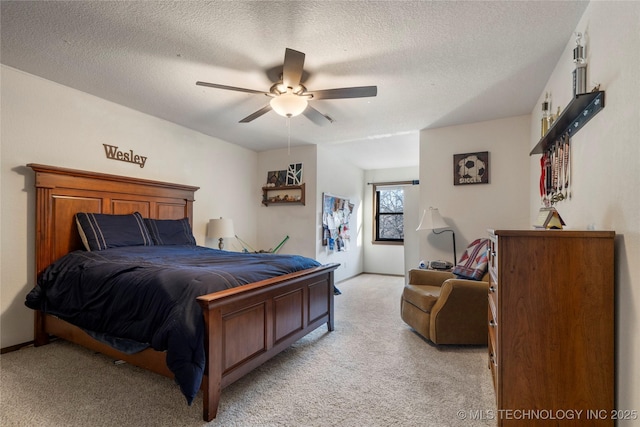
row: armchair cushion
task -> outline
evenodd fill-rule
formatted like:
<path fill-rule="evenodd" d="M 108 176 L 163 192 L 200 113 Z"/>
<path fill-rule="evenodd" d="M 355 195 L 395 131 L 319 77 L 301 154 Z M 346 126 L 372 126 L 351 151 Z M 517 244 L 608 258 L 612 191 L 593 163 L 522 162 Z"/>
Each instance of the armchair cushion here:
<path fill-rule="evenodd" d="M 488 263 L 488 254 L 487 254 L 489 239 L 477 239 L 468 246 L 457 265 L 453 268 L 452 273 L 460 278 L 475 280 L 481 280 L 487 271 Z"/>
<path fill-rule="evenodd" d="M 403 296 L 404 300 L 412 304 L 423 311 L 430 312 L 432 308 L 438 300 L 442 289 L 438 286 L 419 285 L 407 284 L 404 289 Z"/>

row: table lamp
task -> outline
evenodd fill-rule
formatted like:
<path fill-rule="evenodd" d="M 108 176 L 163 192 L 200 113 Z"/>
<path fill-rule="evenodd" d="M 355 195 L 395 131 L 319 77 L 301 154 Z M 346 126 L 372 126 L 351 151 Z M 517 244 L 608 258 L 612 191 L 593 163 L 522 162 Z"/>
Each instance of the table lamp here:
<path fill-rule="evenodd" d="M 228 238 L 235 237 L 233 223 L 231 219 L 224 219 L 221 217 L 218 219 L 210 219 L 208 226 L 208 230 L 207 237 L 212 238 L 218 238 L 219 240 L 218 246 L 221 251 L 224 247 L 223 239 Z"/>
<path fill-rule="evenodd" d="M 416 231 L 423 230 L 432 230 L 434 234 L 440 234 L 446 231 L 450 231 L 452 233 L 453 245 L 454 260 L 453 265 L 457 265 L 456 254 L 455 232 L 445 223 L 437 208 L 430 207 L 429 210 L 424 210 L 420 223 Z M 440 231 L 435 231 L 438 229 L 443 229 Z"/>

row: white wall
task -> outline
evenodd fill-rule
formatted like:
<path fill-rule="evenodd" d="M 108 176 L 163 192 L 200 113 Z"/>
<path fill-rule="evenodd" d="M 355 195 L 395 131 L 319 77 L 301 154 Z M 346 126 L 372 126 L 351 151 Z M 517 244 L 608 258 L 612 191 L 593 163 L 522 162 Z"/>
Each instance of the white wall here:
<path fill-rule="evenodd" d="M 419 167 L 409 167 L 405 168 L 395 168 L 371 170 L 365 171 L 364 182 L 364 214 L 363 241 L 365 254 L 364 261 L 364 272 L 368 273 L 402 275 L 406 274 L 405 267 L 405 245 L 397 245 L 373 244 L 373 207 L 374 201 L 373 190 L 373 186 L 367 183 L 395 182 L 400 181 L 412 181 L 418 179 L 419 171 Z M 410 211 L 404 220 L 411 222 L 412 216 Z M 416 222 L 413 231 L 418 226 Z"/>
<path fill-rule="evenodd" d="M 206 225 L 209 219 L 221 216 L 233 218 L 237 234 L 256 242 L 256 209 L 262 199 L 256 188 L 257 153 L 193 131 L 8 67 L 1 66 L 1 79 L 1 204 L 0 344 L 2 348 L 29 341 L 33 338 L 33 312 L 24 306 L 24 297 L 34 285 L 35 196 L 33 172 L 24 165 L 35 163 L 200 186 L 194 205 L 194 233 L 198 244 L 212 246 L 216 243 L 205 241 Z M 137 165 L 106 159 L 102 143 L 114 145 L 149 157 L 143 169 Z"/>
<path fill-rule="evenodd" d="M 335 280 L 338 282 L 357 275 L 363 271 L 363 194 L 362 183 L 364 179 L 364 171 L 338 156 L 332 155 L 331 151 L 320 146 L 317 151 L 318 157 L 316 208 L 315 214 L 316 259 L 323 264 L 332 263 L 340 263 L 340 267 L 335 271 Z M 349 199 L 350 203 L 354 203 L 354 210 L 351 217 L 350 228 L 350 236 L 349 251 L 332 251 L 326 246 L 322 246 L 322 196 L 324 192 Z"/>
<path fill-rule="evenodd" d="M 420 245 L 420 233 L 416 232 L 416 229 L 419 224 L 421 218 L 419 210 L 420 202 L 420 190 L 419 185 L 414 185 L 410 186 L 406 186 L 404 190 L 404 206 L 405 210 L 404 215 L 404 270 L 405 279 L 409 279 L 407 273 L 410 269 L 417 268 L 421 260 L 419 251 Z"/>
<path fill-rule="evenodd" d="M 617 408 L 621 409 L 640 410 L 640 266 L 640 108 L 640 2 L 591 2 L 575 30 L 585 34 L 588 69 L 588 91 L 597 83 L 605 93 L 605 108 L 585 125 L 571 140 L 572 150 L 572 200 L 559 202 L 556 207 L 569 228 L 583 229 L 587 227 L 616 231 L 615 255 L 616 307 Z M 544 91 L 550 91 L 554 105 L 566 106 L 572 98 L 572 51 L 576 42 L 571 38 Z M 540 206 L 538 188 L 540 155 L 530 157 L 529 203 L 529 217 L 532 222 Z M 534 146 L 540 138 L 539 107 L 544 90 L 531 117 L 530 148 Z M 640 426 L 640 419 L 620 422 L 626 426 Z"/>
<path fill-rule="evenodd" d="M 285 149 L 265 151 L 258 154 L 258 174 L 255 187 L 258 191 L 254 210 L 258 215 L 258 240 L 256 250 L 266 250 L 276 247 L 288 234 L 289 238 L 278 252 L 282 254 L 298 254 L 316 259 L 316 252 L 315 213 L 317 209 L 316 188 L 316 172 L 317 157 L 315 144 L 309 146 L 293 147 L 289 150 Z M 305 205 L 284 205 L 272 204 L 265 206 L 261 204 L 262 196 L 261 188 L 266 184 L 268 171 L 287 170 L 288 166 L 295 163 L 303 163 L 303 173 L 302 180 L 305 184 Z M 254 242 L 249 242 L 252 246 Z"/>
<path fill-rule="evenodd" d="M 420 212 L 431 207 L 437 208 L 445 221 L 456 233 L 457 261 L 468 244 L 477 238 L 486 237 L 488 228 L 529 228 L 528 207 L 529 165 L 530 115 L 525 115 L 504 119 L 421 131 L 420 148 Z M 453 185 L 453 154 L 489 151 L 489 184 Z M 420 231 L 420 259 L 427 260 L 440 259 L 453 262 L 452 233 L 435 234 L 429 231 Z"/>

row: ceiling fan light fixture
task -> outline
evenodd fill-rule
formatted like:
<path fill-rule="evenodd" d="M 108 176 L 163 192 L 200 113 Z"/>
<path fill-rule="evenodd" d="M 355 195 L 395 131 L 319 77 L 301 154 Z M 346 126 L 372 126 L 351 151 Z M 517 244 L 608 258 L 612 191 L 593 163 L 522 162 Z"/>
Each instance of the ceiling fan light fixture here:
<path fill-rule="evenodd" d="M 295 94 L 288 90 L 286 93 L 273 97 L 270 101 L 270 105 L 276 113 L 284 117 L 294 117 L 301 114 L 306 108 L 308 104 L 308 101 L 306 97 L 300 96 Z"/>
<path fill-rule="evenodd" d="M 332 118 L 325 114 L 321 113 L 313 107 L 309 107 L 308 102 L 313 99 L 339 99 L 372 97 L 377 95 L 377 86 L 346 87 L 309 92 L 303 84 L 305 54 L 286 47 L 284 61 L 280 78 L 278 82 L 273 83 L 268 92 L 245 88 L 198 81 L 196 85 L 247 93 L 265 95 L 271 98 L 270 103 L 239 121 L 239 123 L 248 123 L 273 110 L 279 115 L 288 118 L 303 114 L 319 125 L 318 121 L 325 123 L 324 119 L 333 122 Z"/>
<path fill-rule="evenodd" d="M 287 87 L 282 83 L 276 83 L 273 87 L 271 91 L 272 93 L 281 94 L 286 93 L 287 91 Z"/>

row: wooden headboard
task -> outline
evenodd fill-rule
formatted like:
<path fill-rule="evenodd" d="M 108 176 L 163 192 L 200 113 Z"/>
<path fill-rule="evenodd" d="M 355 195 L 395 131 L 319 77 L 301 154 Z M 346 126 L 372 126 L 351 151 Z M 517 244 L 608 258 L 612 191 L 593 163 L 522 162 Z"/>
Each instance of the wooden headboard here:
<path fill-rule="evenodd" d="M 193 226 L 193 208 L 194 194 L 198 187 L 113 175 L 34 164 L 27 164 L 35 173 L 36 201 L 36 271 L 39 275 L 47 266 L 65 254 L 83 247 L 76 226 L 74 215 L 78 212 L 117 214 L 128 214 L 138 211 L 144 217 L 158 219 L 177 219 L 188 217 Z"/>

